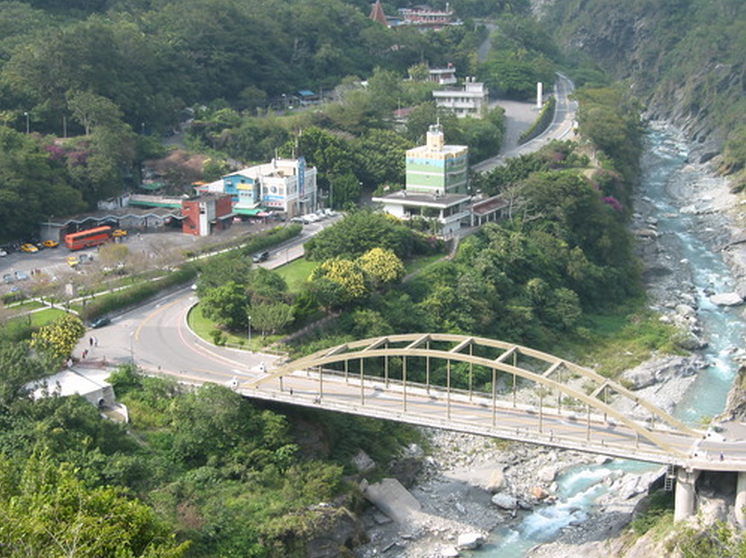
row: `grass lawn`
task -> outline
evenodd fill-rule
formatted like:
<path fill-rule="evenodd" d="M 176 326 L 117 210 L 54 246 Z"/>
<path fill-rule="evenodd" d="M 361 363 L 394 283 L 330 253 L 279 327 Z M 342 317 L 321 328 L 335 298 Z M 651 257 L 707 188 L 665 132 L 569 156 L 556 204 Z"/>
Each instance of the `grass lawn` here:
<path fill-rule="evenodd" d="M 408 275 L 412 273 L 417 272 L 429 266 L 445 257 L 445 254 L 435 254 L 433 255 L 423 256 L 417 257 L 405 262 L 405 275 Z"/>
<path fill-rule="evenodd" d="M 588 316 L 585 326 L 586 335 L 563 342 L 558 352 L 563 354 L 580 355 L 577 359 L 580 364 L 590 367 L 602 375 L 614 379 L 623 371 L 636 366 L 649 358 L 655 353 L 666 354 L 682 354 L 686 353 L 674 343 L 679 331 L 675 326 L 661 322 L 658 315 L 643 308 L 632 308 L 626 307 L 610 314 Z"/>
<path fill-rule="evenodd" d="M 318 262 L 311 262 L 304 259 L 306 258 L 300 258 L 274 270 L 285 280 L 290 291 L 295 294 L 301 292 L 303 285 L 309 276 L 319 264 Z"/>
<path fill-rule="evenodd" d="M 217 328 L 214 323 L 203 315 L 199 303 L 189 312 L 188 319 L 188 323 L 191 329 L 201 338 L 207 341 L 214 343 L 213 333 Z M 248 347 L 247 343 L 248 339 L 248 331 L 241 335 L 228 332 L 222 331 L 222 336 L 227 346 L 237 347 L 243 349 Z M 281 338 L 281 335 L 268 336 L 263 340 L 260 332 L 255 329 L 252 332 L 252 336 L 250 349 L 256 351 L 262 350 L 266 346 Z"/>
<path fill-rule="evenodd" d="M 29 325 L 35 328 L 48 324 L 65 314 L 65 311 L 57 308 L 52 309 L 48 309 L 30 314 L 13 318 L 8 321 L 5 326 L 7 328 L 10 339 L 14 337 L 14 330 L 24 329 Z"/>
<path fill-rule="evenodd" d="M 45 307 L 46 305 L 35 300 L 24 299 L 22 301 L 8 305 L 8 308 L 15 310 L 29 311 Z"/>

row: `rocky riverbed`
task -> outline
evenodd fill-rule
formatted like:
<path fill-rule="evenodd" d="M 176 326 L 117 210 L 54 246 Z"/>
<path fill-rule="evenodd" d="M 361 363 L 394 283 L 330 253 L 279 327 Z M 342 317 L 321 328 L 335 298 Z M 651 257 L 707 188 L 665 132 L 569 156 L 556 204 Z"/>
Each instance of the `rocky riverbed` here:
<path fill-rule="evenodd" d="M 521 444 L 500 442 L 458 433 L 429 431 L 432 453 L 423 459 L 423 468 L 410 492 L 416 503 L 395 522 L 374 509 L 365 518 L 371 542 L 356 549 L 355 556 L 432 557 L 458 556 L 461 550 L 478 546 L 487 533 L 499 526 L 516 522 L 523 510 L 542 505 L 556 497 L 556 477 L 566 468 L 605 459 L 587 455 Z M 647 399 L 670 413 L 702 368 L 709 364 L 697 355 L 704 346 L 694 281 L 675 240 L 659 232 L 657 218 L 653 216 L 653 201 L 643 195 L 638 201 L 632 227 L 638 239 L 639 254 L 645 263 L 645 280 L 652 308 L 660 313 L 662 320 L 679 325 L 682 331 L 681 344 L 692 351 L 691 357 L 658 357 L 625 374 L 625 380 Z M 729 192 L 727 180 L 715 176 L 716 159 L 705 164 L 691 162 L 679 173 L 670 193 L 681 210 L 664 217 L 674 219 L 683 214 L 695 216 L 700 234 L 713 251 L 721 251 L 738 285 L 731 293 L 708 293 L 715 304 L 740 305 L 746 297 L 746 236 L 742 233 L 746 212 L 739 197 Z M 606 478 L 607 492 L 592 509 L 572 519 L 556 541 L 533 549 L 529 554 L 530 558 L 609 557 L 611 549 L 623 543 L 613 540 L 629 522 L 635 507 L 653 481 L 660 478 L 662 470 L 654 469 L 643 475 L 619 472 Z M 696 153 L 689 158 L 696 162 Z M 412 448 L 413 456 L 420 452 Z"/>

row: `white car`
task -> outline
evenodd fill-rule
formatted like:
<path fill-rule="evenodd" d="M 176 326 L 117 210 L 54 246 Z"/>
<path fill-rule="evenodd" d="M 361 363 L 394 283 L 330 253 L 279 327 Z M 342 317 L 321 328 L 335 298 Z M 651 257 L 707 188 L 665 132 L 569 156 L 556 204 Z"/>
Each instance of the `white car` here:
<path fill-rule="evenodd" d="M 0 249 L 0 257 L 4 257 L 8 255 L 6 251 L 4 249 Z"/>

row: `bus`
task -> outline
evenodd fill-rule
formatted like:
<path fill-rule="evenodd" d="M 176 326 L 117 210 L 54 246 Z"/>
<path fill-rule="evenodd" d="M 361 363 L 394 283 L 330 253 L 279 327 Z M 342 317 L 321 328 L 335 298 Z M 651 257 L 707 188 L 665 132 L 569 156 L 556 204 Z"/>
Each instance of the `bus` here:
<path fill-rule="evenodd" d="M 70 234 L 65 235 L 65 243 L 68 249 L 73 250 L 78 250 L 102 244 L 112 239 L 112 228 L 109 226 L 102 226 Z"/>

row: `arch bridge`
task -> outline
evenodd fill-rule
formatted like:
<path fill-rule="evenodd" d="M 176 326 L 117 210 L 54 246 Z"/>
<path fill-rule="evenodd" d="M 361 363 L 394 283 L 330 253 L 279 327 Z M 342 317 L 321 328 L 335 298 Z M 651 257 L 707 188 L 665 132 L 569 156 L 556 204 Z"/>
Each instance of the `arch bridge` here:
<path fill-rule="evenodd" d="M 338 345 L 283 364 L 238 387 L 246 396 L 420 425 L 666 465 L 672 477 L 676 475 L 681 490 L 677 490 L 677 516 L 684 517 L 693 510 L 695 472 L 706 470 L 738 472 L 746 504 L 746 442 L 732 441 L 690 427 L 624 387 L 590 369 L 552 355 L 512 343 L 479 337 L 434 333 L 383 336 Z M 684 493 L 685 503 L 680 505 L 678 492 Z"/>

